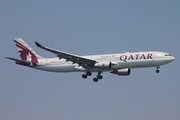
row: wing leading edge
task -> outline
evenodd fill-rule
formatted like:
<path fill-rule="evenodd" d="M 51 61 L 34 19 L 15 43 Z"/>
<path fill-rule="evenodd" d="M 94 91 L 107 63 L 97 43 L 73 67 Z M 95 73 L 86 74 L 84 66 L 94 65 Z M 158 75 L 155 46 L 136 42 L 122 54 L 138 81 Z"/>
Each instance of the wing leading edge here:
<path fill-rule="evenodd" d="M 84 67 L 82 68 L 93 67 L 95 65 L 96 61 L 91 59 L 86 58 L 76 55 L 72 54 L 57 50 L 47 47 L 43 46 L 37 42 L 34 43 L 38 46 L 37 47 L 43 48 L 42 49 L 46 50 L 55 54 L 57 54 L 57 57 L 59 57 L 59 59 L 66 59 L 66 61 L 70 61 L 74 63 L 73 64 L 75 63 L 80 64 L 78 65 Z"/>

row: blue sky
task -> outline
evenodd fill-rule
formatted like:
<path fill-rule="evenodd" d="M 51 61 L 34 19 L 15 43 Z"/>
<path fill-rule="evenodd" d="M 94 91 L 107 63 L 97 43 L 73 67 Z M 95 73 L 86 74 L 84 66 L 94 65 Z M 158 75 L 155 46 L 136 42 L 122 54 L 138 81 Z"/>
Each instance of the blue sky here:
<path fill-rule="evenodd" d="M 180 17 L 180 1 L 176 0 L 153 0 L 149 1 L 139 0 L 120 0 L 109 1 L 105 0 L 101 1 L 91 0 L 92 1 L 80 0 L 75 1 L 71 0 L 64 1 L 60 0 L 49 1 L 45 0 L 34 1 L 36 0 L 27 1 L 19 0 L 14 1 L 6 0 L 0 0 L 0 25 L 0 36 L 1 42 L 0 47 L 1 63 L 0 72 L 1 70 L 0 81 L 0 120 L 54 120 L 58 119 L 69 120 L 90 120 L 94 119 L 103 120 L 107 120 L 112 119 L 117 120 L 121 119 L 130 120 L 152 120 L 156 119 L 161 120 L 176 120 L 180 119 L 180 82 L 179 71 L 180 65 L 179 61 Z M 51 73 L 32 69 L 16 65 L 11 61 L 4 59 L 4 55 L 19 58 L 19 56 L 12 39 L 17 37 L 21 37 L 39 54 L 44 57 L 55 57 L 55 55 L 46 51 L 40 49 L 35 46 L 34 42 L 37 41 L 47 46 L 78 55 L 84 55 L 108 53 L 134 52 L 137 51 L 161 51 L 168 52 L 174 56 L 176 60 L 169 64 L 161 67 L 159 75 L 155 73 L 155 68 L 132 69 L 131 75 L 126 77 L 119 76 L 108 73 L 103 73 L 104 79 L 95 84 L 92 80 L 94 75 L 86 80 L 81 78 L 82 73 Z"/>

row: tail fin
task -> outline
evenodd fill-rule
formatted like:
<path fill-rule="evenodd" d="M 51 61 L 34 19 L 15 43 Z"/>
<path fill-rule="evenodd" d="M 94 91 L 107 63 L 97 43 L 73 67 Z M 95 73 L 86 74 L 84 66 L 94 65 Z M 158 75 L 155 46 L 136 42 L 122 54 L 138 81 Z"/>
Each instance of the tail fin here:
<path fill-rule="evenodd" d="M 36 66 L 38 62 L 38 58 L 43 58 L 37 54 L 37 53 L 32 50 L 33 49 L 29 47 L 27 43 L 25 43 L 25 41 L 21 38 L 15 38 L 14 41 L 19 53 L 22 60 L 25 61 L 31 61 L 31 63 L 35 66 Z"/>

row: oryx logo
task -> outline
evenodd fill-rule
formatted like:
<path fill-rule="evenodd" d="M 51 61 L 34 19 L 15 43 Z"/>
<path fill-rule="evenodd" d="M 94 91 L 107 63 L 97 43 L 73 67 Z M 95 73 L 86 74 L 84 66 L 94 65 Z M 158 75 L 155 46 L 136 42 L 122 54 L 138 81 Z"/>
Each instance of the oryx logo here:
<path fill-rule="evenodd" d="M 36 66 L 38 62 L 38 59 L 37 58 L 32 51 L 28 49 L 28 46 L 25 46 L 18 42 L 19 41 L 14 40 L 15 42 L 16 47 L 17 45 L 18 51 L 22 60 L 25 61 L 29 60 L 33 65 L 34 66 Z"/>

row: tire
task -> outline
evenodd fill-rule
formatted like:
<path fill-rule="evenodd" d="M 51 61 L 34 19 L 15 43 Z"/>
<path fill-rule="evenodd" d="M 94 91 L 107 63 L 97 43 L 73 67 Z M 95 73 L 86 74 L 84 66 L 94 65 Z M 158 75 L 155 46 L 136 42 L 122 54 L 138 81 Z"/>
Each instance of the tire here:
<path fill-rule="evenodd" d="M 87 75 L 90 76 L 93 74 L 91 72 L 87 72 Z"/>
<path fill-rule="evenodd" d="M 156 73 L 159 73 L 159 70 L 156 70 Z"/>
<path fill-rule="evenodd" d="M 95 82 L 98 82 L 98 79 L 97 78 L 93 78 L 94 83 Z"/>
<path fill-rule="evenodd" d="M 102 79 L 104 77 L 100 75 L 99 74 L 97 78 L 100 79 Z"/>
<path fill-rule="evenodd" d="M 88 76 L 84 74 L 83 73 L 82 78 L 86 79 L 87 77 Z"/>

